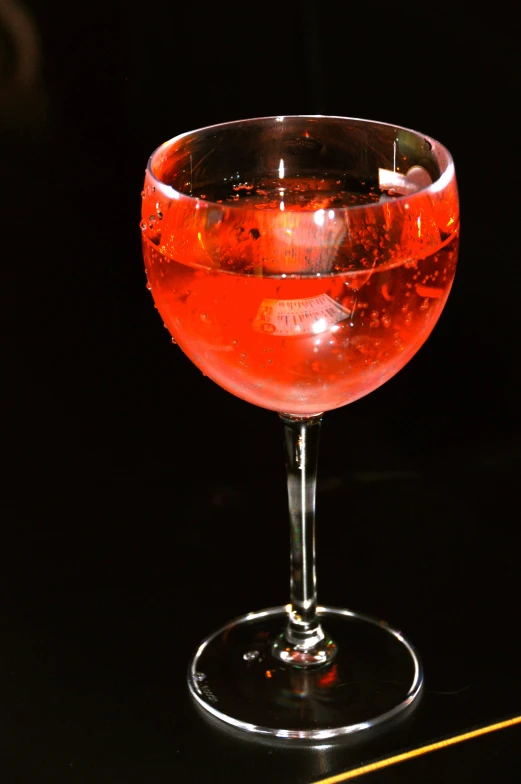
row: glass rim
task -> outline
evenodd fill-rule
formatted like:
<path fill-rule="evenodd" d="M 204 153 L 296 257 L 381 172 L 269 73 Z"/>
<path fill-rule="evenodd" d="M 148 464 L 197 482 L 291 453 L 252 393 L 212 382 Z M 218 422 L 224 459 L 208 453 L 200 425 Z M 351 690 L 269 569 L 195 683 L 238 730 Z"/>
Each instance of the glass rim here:
<path fill-rule="evenodd" d="M 298 114 L 296 115 L 273 115 L 247 118 L 213 124 L 186 131 L 167 140 L 154 149 L 148 159 L 146 173 L 155 188 L 169 200 L 184 201 L 213 206 L 224 207 L 232 213 L 237 210 L 244 211 L 246 205 L 233 203 L 224 205 L 218 202 L 185 193 L 163 182 L 155 175 L 152 166 L 159 153 L 173 146 L 184 138 L 209 131 L 247 124 L 266 122 L 272 120 L 282 122 L 286 119 L 325 119 L 349 121 L 390 128 L 408 133 L 429 143 L 432 149 L 440 152 L 445 156 L 446 164 L 439 177 L 428 185 L 406 194 L 393 194 L 392 203 L 397 204 L 421 198 L 427 195 L 442 192 L 455 178 L 455 167 L 452 155 L 446 146 L 432 137 L 419 131 L 389 122 L 337 115 L 319 114 Z M 372 211 L 382 207 L 382 201 L 376 201 L 372 203 L 330 208 L 339 213 L 352 212 L 358 210 Z M 279 212 L 279 208 L 274 206 L 265 208 L 266 212 Z"/>

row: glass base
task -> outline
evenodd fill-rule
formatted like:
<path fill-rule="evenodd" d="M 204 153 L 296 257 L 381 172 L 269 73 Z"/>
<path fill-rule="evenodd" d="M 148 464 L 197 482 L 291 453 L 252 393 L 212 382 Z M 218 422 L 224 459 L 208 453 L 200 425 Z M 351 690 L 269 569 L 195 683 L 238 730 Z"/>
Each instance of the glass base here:
<path fill-rule="evenodd" d="M 319 608 L 318 614 L 327 638 L 335 641 L 337 649 L 333 662 L 317 668 L 297 668 L 277 660 L 271 652 L 272 645 L 287 625 L 288 607 L 276 607 L 237 618 L 208 637 L 197 650 L 189 668 L 188 681 L 191 694 L 206 711 L 234 727 L 260 734 L 285 738 L 326 739 L 371 728 L 395 717 L 420 696 L 423 680 L 422 667 L 416 652 L 400 633 L 381 621 L 343 609 Z"/>

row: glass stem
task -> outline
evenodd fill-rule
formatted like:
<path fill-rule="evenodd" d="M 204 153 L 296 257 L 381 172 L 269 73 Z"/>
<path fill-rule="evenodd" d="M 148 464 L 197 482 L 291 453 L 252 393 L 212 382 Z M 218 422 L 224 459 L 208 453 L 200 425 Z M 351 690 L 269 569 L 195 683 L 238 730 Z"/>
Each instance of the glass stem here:
<path fill-rule="evenodd" d="M 287 627 L 283 635 L 274 642 L 272 653 L 281 660 L 299 667 L 315 666 L 330 661 L 335 651 L 334 643 L 326 638 L 317 614 L 316 570 L 315 563 L 315 507 L 317 467 L 321 414 L 306 418 L 281 414 L 284 427 L 284 436 L 290 523 L 291 568 L 290 577 L 290 602 Z"/>

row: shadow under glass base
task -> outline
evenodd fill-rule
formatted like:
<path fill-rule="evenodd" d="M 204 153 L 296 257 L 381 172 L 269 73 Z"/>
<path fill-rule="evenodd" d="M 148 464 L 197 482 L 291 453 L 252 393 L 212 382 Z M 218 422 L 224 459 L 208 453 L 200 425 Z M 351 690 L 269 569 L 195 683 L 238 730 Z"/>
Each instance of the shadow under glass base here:
<path fill-rule="evenodd" d="M 384 622 L 346 610 L 320 607 L 318 613 L 323 630 L 337 643 L 337 653 L 332 663 L 315 669 L 299 669 L 279 662 L 271 653 L 272 644 L 285 628 L 287 621 L 287 607 L 276 607 L 237 618 L 211 635 L 201 644 L 190 665 L 188 679 L 191 694 L 200 705 L 215 717 L 245 731 L 285 738 L 325 739 L 367 729 L 394 718 L 419 696 L 423 681 L 422 667 L 415 651 L 402 635 Z"/>

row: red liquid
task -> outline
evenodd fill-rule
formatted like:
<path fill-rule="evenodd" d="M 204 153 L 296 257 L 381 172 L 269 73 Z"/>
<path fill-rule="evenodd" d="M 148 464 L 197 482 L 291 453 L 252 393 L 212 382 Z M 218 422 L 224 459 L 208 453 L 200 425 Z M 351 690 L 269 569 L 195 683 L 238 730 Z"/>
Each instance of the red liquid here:
<path fill-rule="evenodd" d="M 222 268 L 194 266 L 192 243 L 186 244 L 183 252 L 182 232 L 177 231 L 175 244 L 162 243 L 153 235 L 143 233 L 143 246 L 149 284 L 158 309 L 174 340 L 200 369 L 223 388 L 255 405 L 280 412 L 308 415 L 340 407 L 370 393 L 399 371 L 426 340 L 442 311 L 453 280 L 457 256 L 457 231 L 435 246 L 431 235 L 426 258 L 418 255 L 418 234 L 404 235 L 387 262 L 378 267 L 370 255 L 350 271 L 293 274 L 294 254 L 286 263 L 271 235 L 268 239 L 265 222 L 259 221 L 259 238 L 249 232 L 240 251 L 230 256 L 230 250 L 246 229 L 235 221 L 232 238 L 227 242 L 223 228 L 217 234 Z M 321 269 L 325 260 L 307 247 L 311 270 Z M 320 209 L 315 201 L 288 205 L 290 210 Z M 288 269 L 288 273 L 266 275 L 270 260 L 277 270 Z M 336 248 L 335 224 L 332 219 L 331 247 Z M 261 252 L 264 264 L 260 270 L 257 261 Z M 148 214 L 151 206 L 146 202 L 143 215 Z M 274 213 L 264 210 L 265 221 Z M 226 271 L 234 267 L 240 267 L 240 272 Z"/>

